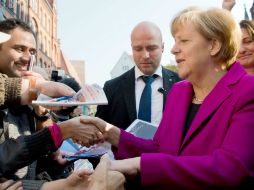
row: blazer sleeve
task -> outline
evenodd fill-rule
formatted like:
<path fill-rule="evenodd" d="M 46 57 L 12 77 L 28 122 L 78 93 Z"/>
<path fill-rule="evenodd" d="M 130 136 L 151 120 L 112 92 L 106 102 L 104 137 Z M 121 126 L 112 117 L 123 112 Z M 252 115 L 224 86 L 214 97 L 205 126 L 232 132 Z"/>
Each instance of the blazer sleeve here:
<path fill-rule="evenodd" d="M 211 154 L 203 155 L 192 155 L 186 156 L 163 153 L 159 152 L 161 132 L 167 133 L 168 123 L 161 123 L 156 133 L 155 137 L 152 141 L 139 139 L 123 131 L 121 133 L 118 150 L 115 152 L 116 158 L 128 158 L 136 156 L 141 156 L 140 169 L 142 185 L 151 189 L 193 189 L 197 190 L 210 189 L 228 189 L 239 186 L 244 181 L 242 180 L 254 176 L 253 170 L 254 166 L 254 147 L 253 149 L 254 140 L 253 136 L 254 132 L 254 102 L 253 100 L 254 88 L 249 89 L 251 90 L 245 91 L 236 101 L 231 103 L 236 105 L 226 134 L 223 143 L 218 146 Z"/>
<path fill-rule="evenodd" d="M 116 159 L 123 159 L 130 158 L 134 157 L 141 156 L 141 154 L 145 152 L 147 153 L 154 152 L 152 153 L 158 152 L 158 145 L 155 141 L 151 140 L 143 139 L 135 136 L 121 129 L 119 145 L 118 144 L 118 148 L 112 148 L 114 155 Z"/>
<path fill-rule="evenodd" d="M 155 187 L 159 189 L 167 189 L 167 187 L 174 189 L 184 189 L 188 186 L 188 189 L 214 189 L 223 188 L 228 189 L 239 186 L 243 180 L 254 175 L 253 173 L 254 161 L 253 163 L 254 153 L 253 145 L 254 143 L 253 133 L 254 135 L 254 104 L 253 97 L 254 89 L 246 93 L 236 102 L 236 108 L 231 118 L 230 125 L 228 131 L 222 144 L 209 155 L 180 156 L 160 153 L 145 153 L 141 155 L 141 177 L 143 186 Z"/>

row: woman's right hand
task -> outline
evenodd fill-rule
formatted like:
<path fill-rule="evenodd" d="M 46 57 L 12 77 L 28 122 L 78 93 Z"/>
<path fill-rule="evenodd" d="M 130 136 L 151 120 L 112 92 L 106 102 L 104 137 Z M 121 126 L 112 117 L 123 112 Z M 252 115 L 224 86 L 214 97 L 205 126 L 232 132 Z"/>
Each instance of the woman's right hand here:
<path fill-rule="evenodd" d="M 76 142 L 82 145 L 82 146 L 86 146 L 88 147 L 95 144 L 102 143 L 105 141 L 104 137 L 101 131 L 95 126 L 91 124 L 85 124 L 82 122 L 82 118 L 85 116 L 79 116 L 81 117 L 76 117 L 69 120 L 63 122 L 59 124 L 61 132 L 63 139 L 71 138 Z"/>
<path fill-rule="evenodd" d="M 116 147 L 118 147 L 120 136 L 120 129 L 117 127 L 109 123 L 108 123 L 101 119 L 97 117 L 83 116 L 80 119 L 81 123 L 85 124 L 86 125 L 95 126 L 103 135 L 105 140 L 109 142 L 112 145 Z"/>

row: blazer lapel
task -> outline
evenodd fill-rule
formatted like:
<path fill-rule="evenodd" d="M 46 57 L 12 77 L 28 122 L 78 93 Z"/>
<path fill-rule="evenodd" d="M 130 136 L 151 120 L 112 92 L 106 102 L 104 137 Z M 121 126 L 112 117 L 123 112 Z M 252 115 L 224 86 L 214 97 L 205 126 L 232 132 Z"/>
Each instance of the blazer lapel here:
<path fill-rule="evenodd" d="M 196 131 L 200 129 L 200 127 L 204 127 L 205 126 L 201 124 L 207 120 L 208 119 L 210 115 L 216 111 L 219 107 L 231 94 L 232 93 L 229 87 L 229 86 L 238 81 L 245 72 L 238 63 L 235 63 L 225 76 L 221 79 L 210 93 L 205 99 L 197 114 L 192 123 L 183 141 L 181 148 L 182 149 L 187 142 L 194 136 Z"/>
<path fill-rule="evenodd" d="M 181 81 L 185 83 L 185 85 L 177 90 L 179 91 L 175 92 L 176 95 L 177 93 L 176 101 L 172 100 L 170 100 L 174 102 L 170 103 L 171 106 L 173 110 L 172 114 L 175 116 L 170 116 L 174 118 L 173 120 L 172 118 L 170 125 L 175 127 L 170 127 L 170 129 L 168 133 L 170 141 L 169 148 L 170 153 L 175 154 L 173 155 L 178 155 L 181 145 L 182 141 L 182 137 L 185 124 L 187 115 L 188 114 L 189 106 L 192 100 L 193 94 L 193 89 L 191 83 L 190 83 L 186 81 Z M 165 116 L 166 112 L 166 108 L 164 112 L 164 117 L 167 117 Z M 178 114 L 173 114 L 176 113 Z"/>
<path fill-rule="evenodd" d="M 135 94 L 135 74 L 134 69 L 133 67 L 125 77 L 123 81 L 121 82 L 123 82 L 122 87 L 123 85 L 123 91 L 120 93 L 124 93 L 124 100 L 127 108 L 128 114 L 130 118 L 130 120 L 135 120 L 137 115 L 136 110 L 136 103 Z"/>

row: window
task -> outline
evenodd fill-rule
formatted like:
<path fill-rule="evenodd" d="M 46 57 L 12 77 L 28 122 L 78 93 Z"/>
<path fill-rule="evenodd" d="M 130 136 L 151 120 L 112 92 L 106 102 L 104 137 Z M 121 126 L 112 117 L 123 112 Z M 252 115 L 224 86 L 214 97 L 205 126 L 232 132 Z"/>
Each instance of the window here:
<path fill-rule="evenodd" d="M 30 26 L 34 33 L 36 38 L 37 38 L 38 32 L 36 21 L 33 17 L 32 19 L 31 17 Z"/>
<path fill-rule="evenodd" d="M 48 25 L 46 26 L 48 26 L 47 30 L 49 31 L 47 32 L 50 32 L 51 24 L 50 19 L 48 19 Z"/>
<path fill-rule="evenodd" d="M 25 17 L 24 12 L 24 6 L 22 2 L 21 4 L 21 13 L 20 18 L 21 20 L 25 20 L 24 17 Z"/>
<path fill-rule="evenodd" d="M 40 61 L 40 67 L 43 67 L 43 61 L 40 57 L 39 63 Z"/>
<path fill-rule="evenodd" d="M 44 38 L 44 51 L 46 54 L 47 56 L 47 44 L 46 35 Z"/>
<path fill-rule="evenodd" d="M 42 34 L 41 35 L 41 41 L 42 45 L 41 49 L 44 53 L 45 49 L 45 46 Z"/>
<path fill-rule="evenodd" d="M 51 52 L 50 49 L 51 51 L 50 41 L 48 41 L 48 55 L 50 58 Z"/>
<path fill-rule="evenodd" d="M 40 19 L 43 25 L 43 11 L 41 6 L 40 8 Z"/>
<path fill-rule="evenodd" d="M 129 66 L 123 65 L 122 67 L 123 71 L 125 71 L 129 70 Z"/>
<path fill-rule="evenodd" d="M 37 13 L 38 9 L 37 11 L 38 7 L 37 4 L 37 0 L 30 0 L 30 5 L 33 11 Z"/>
<path fill-rule="evenodd" d="M 47 27 L 47 18 L 46 13 L 44 14 L 43 25 L 46 29 Z"/>
<path fill-rule="evenodd" d="M 17 9 L 16 14 L 17 18 L 20 18 L 21 4 L 19 3 L 15 4 L 17 5 L 16 11 Z"/>
<path fill-rule="evenodd" d="M 41 33 L 39 33 L 38 36 L 38 41 L 39 49 L 42 50 L 42 46 Z"/>
<path fill-rule="evenodd" d="M 13 9 L 14 7 L 14 1 L 12 0 L 6 0 L 5 3 L 8 8 Z"/>

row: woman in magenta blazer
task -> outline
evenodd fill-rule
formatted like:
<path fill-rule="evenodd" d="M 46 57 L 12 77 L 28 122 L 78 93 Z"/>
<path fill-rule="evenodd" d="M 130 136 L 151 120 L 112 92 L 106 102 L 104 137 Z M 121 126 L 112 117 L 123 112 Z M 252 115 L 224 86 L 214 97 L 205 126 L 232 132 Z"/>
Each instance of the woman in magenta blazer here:
<path fill-rule="evenodd" d="M 87 118 L 83 122 L 93 123 L 103 132 L 106 138 L 113 146 L 116 159 L 125 159 L 112 161 L 110 169 L 119 171 L 130 177 L 140 175 L 143 189 L 191 189 L 195 190 L 243 188 L 249 178 L 254 178 L 254 76 L 249 76 L 235 59 L 240 46 L 241 31 L 238 25 L 228 11 L 220 9 L 201 10 L 197 9 L 189 9 L 182 12 L 174 18 L 171 28 L 175 43 L 171 51 L 175 56 L 179 70 L 180 77 L 186 80 L 175 84 L 169 94 L 161 123 L 153 140 L 140 139 L 97 118 Z"/>

